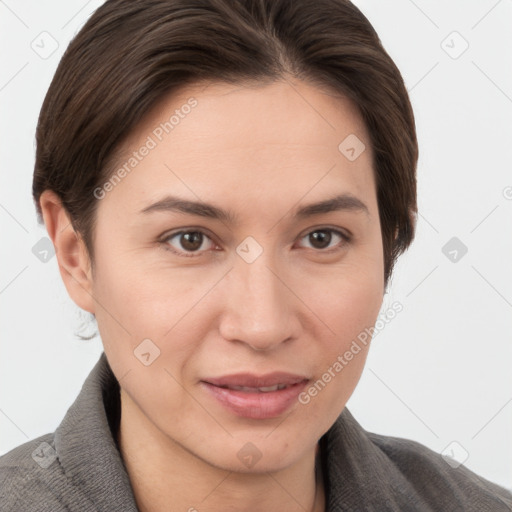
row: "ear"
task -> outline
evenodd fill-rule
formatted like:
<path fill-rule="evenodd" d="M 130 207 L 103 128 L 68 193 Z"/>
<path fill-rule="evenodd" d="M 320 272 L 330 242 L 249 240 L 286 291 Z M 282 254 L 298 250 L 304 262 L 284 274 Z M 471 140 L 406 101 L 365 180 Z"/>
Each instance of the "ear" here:
<path fill-rule="evenodd" d="M 92 294 L 93 285 L 90 260 L 85 245 L 80 235 L 76 233 L 71 223 L 69 215 L 62 203 L 60 197 L 54 192 L 50 190 L 44 190 L 40 197 L 40 203 L 46 229 L 54 245 L 60 273 L 65 286 L 70 297 L 79 307 L 91 313 L 95 313 L 95 304 Z"/>

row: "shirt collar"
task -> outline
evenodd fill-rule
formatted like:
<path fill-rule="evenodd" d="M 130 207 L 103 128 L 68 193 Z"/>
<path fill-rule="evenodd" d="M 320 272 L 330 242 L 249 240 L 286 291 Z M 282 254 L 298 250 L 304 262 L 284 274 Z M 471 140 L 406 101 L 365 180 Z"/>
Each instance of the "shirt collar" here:
<path fill-rule="evenodd" d="M 55 450 L 68 480 L 93 502 L 99 510 L 122 510 L 128 512 L 138 512 L 128 475 L 110 428 L 109 420 L 105 408 L 105 400 L 119 392 L 119 386 L 103 351 L 101 356 L 86 379 L 78 396 L 67 412 L 63 420 L 55 432 Z"/>
<path fill-rule="evenodd" d="M 101 510 L 121 510 L 128 512 L 138 512 L 130 481 L 113 433 L 117 427 L 119 407 L 119 385 L 109 365 L 104 351 L 85 381 L 79 394 L 55 432 L 55 449 L 67 479 Z M 361 510 L 367 510 L 382 506 L 389 489 L 385 487 L 392 473 L 396 473 L 396 469 L 382 451 L 369 439 L 368 434 L 357 422 L 346 407 L 333 425 L 320 440 L 320 450 L 325 492 L 326 511 L 351 510 L 354 506 Z M 403 476 L 395 475 L 399 480 L 403 481 Z"/>

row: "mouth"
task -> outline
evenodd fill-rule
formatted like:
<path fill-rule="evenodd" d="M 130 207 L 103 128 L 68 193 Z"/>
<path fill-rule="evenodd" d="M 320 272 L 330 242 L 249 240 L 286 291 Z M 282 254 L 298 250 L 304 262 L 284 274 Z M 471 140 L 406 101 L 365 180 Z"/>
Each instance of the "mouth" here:
<path fill-rule="evenodd" d="M 248 373 L 239 373 L 218 377 L 214 377 L 203 379 L 203 381 L 224 388 L 244 390 L 239 388 L 247 388 L 248 391 L 256 390 L 267 391 L 274 391 L 278 389 L 293 385 L 309 378 L 303 375 L 277 371 L 263 375 L 259 375 Z"/>
<path fill-rule="evenodd" d="M 259 387 L 235 386 L 218 386 L 224 389 L 228 389 L 237 391 L 241 391 L 255 393 L 266 393 L 284 389 L 290 386 L 289 385 L 283 384 L 277 384 L 273 386 Z"/>
<path fill-rule="evenodd" d="M 290 408 L 297 401 L 298 397 L 309 381 L 306 377 L 290 374 L 277 373 L 261 377 L 245 374 L 240 374 L 226 377 L 206 379 L 200 382 L 207 394 L 225 409 L 234 415 L 252 419 L 265 419 L 279 417 Z"/>

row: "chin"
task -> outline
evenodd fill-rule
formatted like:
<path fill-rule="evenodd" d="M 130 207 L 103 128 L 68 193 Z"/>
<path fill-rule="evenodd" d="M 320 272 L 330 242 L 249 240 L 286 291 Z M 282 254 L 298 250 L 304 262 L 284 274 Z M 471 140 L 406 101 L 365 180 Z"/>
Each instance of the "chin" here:
<path fill-rule="evenodd" d="M 197 450 L 194 454 L 216 468 L 239 473 L 264 474 L 264 473 L 281 471 L 292 465 L 306 455 L 307 449 L 303 439 L 292 442 L 285 432 L 279 439 L 272 440 L 268 439 L 269 432 L 273 432 L 271 427 L 264 434 L 268 437 L 244 435 L 243 438 L 231 438 L 228 442 L 218 446 L 212 446 L 209 442 L 204 450 Z M 314 453 L 315 443 L 312 443 L 311 449 Z"/>

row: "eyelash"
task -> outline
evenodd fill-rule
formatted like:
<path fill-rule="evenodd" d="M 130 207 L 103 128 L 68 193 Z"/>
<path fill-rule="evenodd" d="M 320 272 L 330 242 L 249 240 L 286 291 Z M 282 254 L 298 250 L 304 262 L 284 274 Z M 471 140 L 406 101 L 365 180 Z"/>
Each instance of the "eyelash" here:
<path fill-rule="evenodd" d="M 181 257 L 200 257 L 204 251 L 200 252 L 199 251 L 191 252 L 181 251 L 176 250 L 169 245 L 169 240 L 170 240 L 180 235 L 188 233 L 200 233 L 214 243 L 215 243 L 207 233 L 200 229 L 191 228 L 187 230 L 182 230 L 165 235 L 161 242 L 163 244 L 163 248 Z M 342 249 L 343 247 L 351 242 L 352 237 L 336 229 L 326 227 L 324 228 L 316 228 L 308 232 L 303 237 L 302 235 L 301 240 L 316 232 L 329 232 L 338 235 L 343 241 L 340 246 L 328 249 L 311 249 L 317 253 L 330 254 Z"/>

